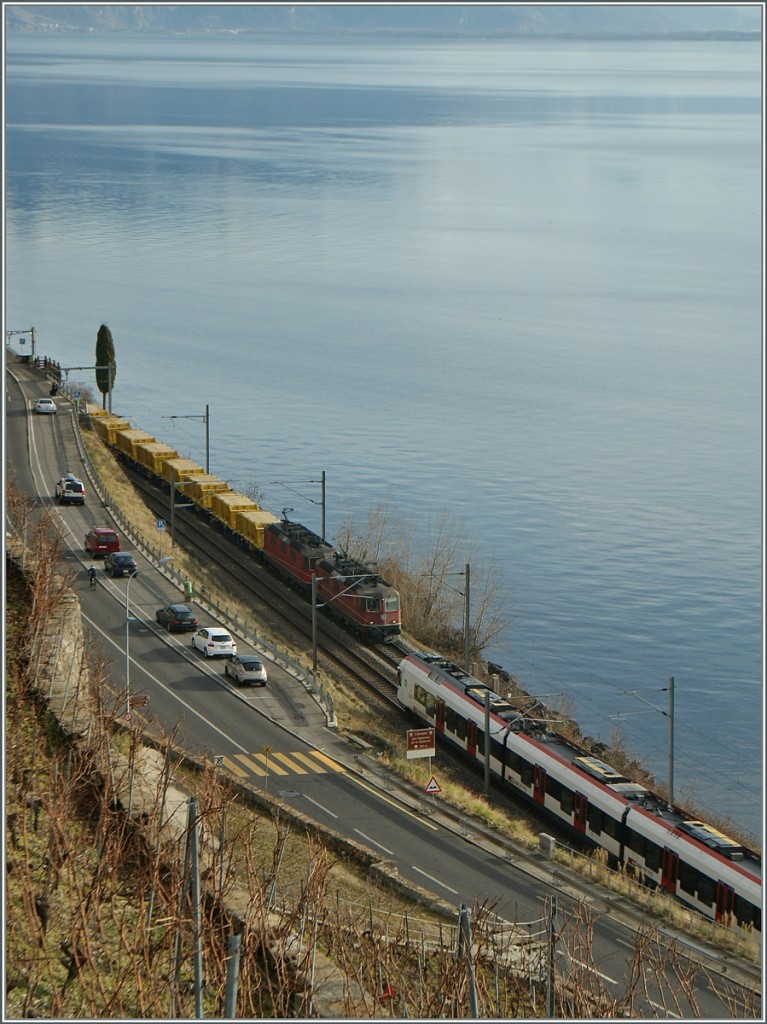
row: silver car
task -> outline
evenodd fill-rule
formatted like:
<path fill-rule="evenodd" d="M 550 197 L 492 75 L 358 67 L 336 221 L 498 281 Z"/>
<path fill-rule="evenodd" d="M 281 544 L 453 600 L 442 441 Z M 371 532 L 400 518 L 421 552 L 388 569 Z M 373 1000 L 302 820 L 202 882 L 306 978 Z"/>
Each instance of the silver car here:
<path fill-rule="evenodd" d="M 57 410 L 55 402 L 50 398 L 39 398 L 35 401 L 34 406 L 35 412 L 41 414 L 56 414 Z"/>
<path fill-rule="evenodd" d="M 192 648 L 200 650 L 204 653 L 206 657 L 221 656 L 231 657 L 236 654 L 236 644 L 232 636 L 220 627 L 206 627 L 198 630 L 192 637 L 191 644 Z"/>
<path fill-rule="evenodd" d="M 234 680 L 239 685 L 246 683 L 262 686 L 267 686 L 267 674 L 265 666 L 259 658 L 250 654 L 234 655 L 225 665 L 224 675 Z"/>

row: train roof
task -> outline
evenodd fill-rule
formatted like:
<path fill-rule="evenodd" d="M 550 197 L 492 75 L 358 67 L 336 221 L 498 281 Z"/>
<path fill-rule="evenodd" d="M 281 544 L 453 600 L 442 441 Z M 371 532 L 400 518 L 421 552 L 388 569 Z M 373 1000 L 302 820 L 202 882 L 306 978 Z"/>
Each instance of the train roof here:
<path fill-rule="evenodd" d="M 347 580 L 349 589 L 360 593 L 364 592 L 370 594 L 392 589 L 390 584 L 375 570 L 340 552 L 334 552 L 321 560 L 317 566 L 318 570 L 330 576 L 349 577 L 360 576 L 358 581 Z"/>
<path fill-rule="evenodd" d="M 300 524 L 285 520 L 269 524 L 266 529 L 280 535 L 285 542 L 297 547 L 314 552 L 328 552 L 332 550 L 331 546 L 324 541 L 314 532 Z"/>
<path fill-rule="evenodd" d="M 440 655 L 414 653 L 407 656 L 399 667 L 409 662 L 417 665 L 431 680 L 446 685 L 455 696 L 454 700 L 467 702 L 467 712 L 481 727 L 484 713 L 484 692 L 491 693 L 491 718 L 495 719 L 495 729 L 491 728 L 497 738 L 504 732 L 512 733 L 518 741 L 529 744 L 578 770 L 587 778 L 599 783 L 609 792 L 629 806 L 634 806 L 656 818 L 665 826 L 678 834 L 689 836 L 761 879 L 761 859 L 759 855 L 738 843 L 704 822 L 693 819 L 683 810 L 671 805 L 647 788 L 631 780 L 606 763 L 547 727 L 543 722 L 532 720 L 517 710 L 515 719 L 504 708 L 514 708 L 510 701 L 494 693 L 480 681 Z M 502 710 L 501 714 L 496 713 L 495 706 Z"/>

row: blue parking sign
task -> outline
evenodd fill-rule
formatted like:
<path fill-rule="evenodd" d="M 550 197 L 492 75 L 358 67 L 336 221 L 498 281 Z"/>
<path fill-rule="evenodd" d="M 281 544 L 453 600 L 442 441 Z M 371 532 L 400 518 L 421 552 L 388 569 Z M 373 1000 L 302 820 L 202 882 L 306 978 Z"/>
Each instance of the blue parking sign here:
<path fill-rule="evenodd" d="M 166 526 L 166 521 L 163 519 L 158 519 L 157 522 L 157 526 L 158 530 L 164 530 Z"/>

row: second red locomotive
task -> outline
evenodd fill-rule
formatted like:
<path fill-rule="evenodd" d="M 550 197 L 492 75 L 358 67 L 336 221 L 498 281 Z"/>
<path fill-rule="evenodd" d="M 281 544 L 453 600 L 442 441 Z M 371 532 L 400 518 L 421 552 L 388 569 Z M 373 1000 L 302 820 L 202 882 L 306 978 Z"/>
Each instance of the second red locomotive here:
<path fill-rule="evenodd" d="M 330 615 L 363 636 L 376 640 L 386 639 L 401 634 L 401 614 L 399 593 L 373 569 L 336 551 L 316 534 L 302 525 L 285 520 L 265 526 L 261 557 L 280 574 L 307 595 L 311 595 L 313 574 L 316 588 L 316 596 Z"/>

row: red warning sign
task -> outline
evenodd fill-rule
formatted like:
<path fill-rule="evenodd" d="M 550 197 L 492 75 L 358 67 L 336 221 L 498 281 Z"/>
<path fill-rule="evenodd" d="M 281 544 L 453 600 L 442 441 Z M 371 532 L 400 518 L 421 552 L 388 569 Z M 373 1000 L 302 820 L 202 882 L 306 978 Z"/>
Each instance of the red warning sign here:
<path fill-rule="evenodd" d="M 435 777 L 433 775 L 424 789 L 427 794 L 431 794 L 442 793 L 441 788 L 438 783 Z"/>

